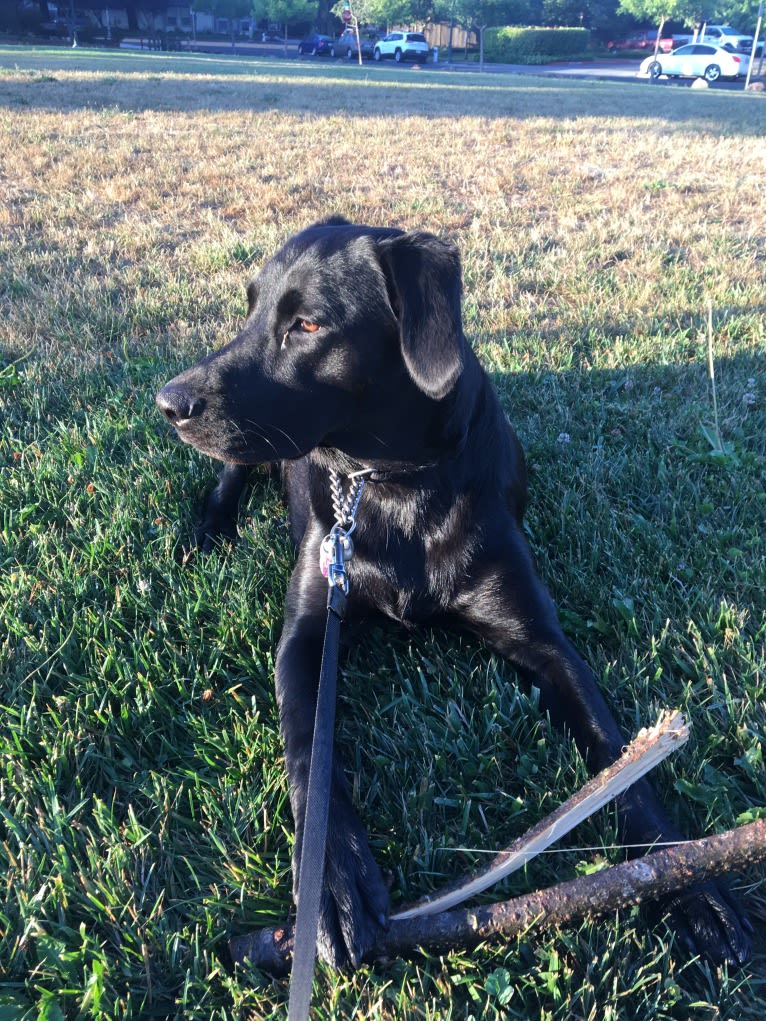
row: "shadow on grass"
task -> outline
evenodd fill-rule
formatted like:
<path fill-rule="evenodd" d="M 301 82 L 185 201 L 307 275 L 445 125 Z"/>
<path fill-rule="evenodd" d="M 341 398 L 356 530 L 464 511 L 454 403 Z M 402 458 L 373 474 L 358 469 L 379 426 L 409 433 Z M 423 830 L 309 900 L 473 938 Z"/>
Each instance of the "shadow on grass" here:
<path fill-rule="evenodd" d="M 216 962 L 228 934 L 280 920 L 289 909 L 290 824 L 271 676 L 289 566 L 280 504 L 261 474 L 244 514 L 239 547 L 179 564 L 172 552 L 191 535 L 200 487 L 211 481 L 217 466 L 177 443 L 153 405 L 154 392 L 175 369 L 180 353 L 167 340 L 150 359 L 131 349 L 110 378 L 93 368 L 50 403 L 28 358 L 0 396 L 0 437 L 10 453 L 0 497 L 2 566 L 0 602 L 11 624 L 0 693 L 5 716 L 6 800 L 0 859 L 18 896 L 3 907 L 9 932 L 22 931 L 29 899 L 45 923 L 44 937 L 0 945 L 0 960 L 22 1010 L 38 995 L 26 976 L 45 967 L 50 988 L 72 988 L 70 957 L 86 948 L 138 1001 L 145 997 L 150 963 L 154 1016 L 169 1016 L 188 988 L 205 1007 L 183 1017 L 222 1017 L 233 1017 Z M 561 608 L 565 629 L 593 665 L 626 732 L 647 721 L 658 704 L 677 704 L 693 715 L 695 742 L 656 778 L 672 814 L 693 834 L 726 825 L 764 800 L 764 773 L 756 752 L 764 714 L 762 659 L 764 438 L 764 402 L 743 407 L 742 386 L 766 390 L 762 360 L 751 350 L 718 360 L 719 406 L 734 456 L 713 463 L 698 425 L 710 412 L 704 362 L 643 364 L 608 370 L 587 368 L 586 355 L 567 371 L 512 371 L 514 352 L 498 334 L 485 340 L 489 368 L 526 446 L 531 472 L 530 532 L 540 570 Z M 424 892 L 469 867 L 461 848 L 503 846 L 577 784 L 582 768 L 566 741 L 549 735 L 532 701 L 518 695 L 512 672 L 467 641 L 426 629 L 415 636 L 375 628 L 343 664 L 338 737 L 379 862 L 395 876 L 394 894 L 403 897 Z M 564 996 L 593 974 L 600 983 L 608 948 L 620 966 L 611 980 L 636 1017 L 658 1016 L 640 997 L 659 981 L 635 982 L 630 973 L 657 951 L 649 938 L 626 945 L 610 921 L 583 927 L 567 950 Z M 560 951 L 567 934 L 472 955 L 470 972 L 486 982 L 501 962 L 519 989 L 548 946 Z M 285 991 L 260 979 L 249 994 L 255 1016 L 277 1016 Z M 547 885 L 578 861 L 574 850 L 568 860 L 542 859 L 518 883 Z M 686 1004 L 708 994 L 696 969 L 671 988 Z M 379 987 L 399 971 L 416 977 L 422 965 L 397 962 L 364 981 Z M 764 950 L 759 930 L 756 963 L 746 970 L 757 989 Z M 35 868 L 26 880 L 17 864 L 17 842 Z M 725 1016 L 758 1019 L 758 1011 L 740 1003 Z M 591 827 L 579 844 L 600 840 Z"/>

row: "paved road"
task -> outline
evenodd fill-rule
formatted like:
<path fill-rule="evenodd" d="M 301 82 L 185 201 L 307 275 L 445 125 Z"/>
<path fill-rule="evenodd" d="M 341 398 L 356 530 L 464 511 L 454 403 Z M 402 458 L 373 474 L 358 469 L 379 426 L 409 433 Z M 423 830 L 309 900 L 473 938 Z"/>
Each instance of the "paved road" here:
<path fill-rule="evenodd" d="M 503 73 L 542 77 L 550 77 L 649 84 L 649 79 L 636 76 L 642 58 L 627 59 L 613 58 L 600 61 L 566 62 L 541 65 L 484 64 L 484 74 Z M 337 63 L 348 63 L 346 58 L 299 57 L 297 53 L 297 39 L 288 41 L 286 55 L 284 44 L 273 42 L 266 43 L 237 41 L 233 50 L 229 43 L 200 41 L 183 50 L 214 54 L 248 56 L 263 56 L 328 64 Z M 430 71 L 479 73 L 478 63 L 456 61 L 450 64 L 443 59 L 438 62 L 419 65 L 403 65 L 411 69 L 426 69 Z M 650 84 L 659 87 L 691 87 L 692 79 L 660 79 Z M 709 88 L 741 91 L 744 87 L 744 78 L 736 81 L 721 81 L 711 84 Z M 127 41 L 122 45 L 135 46 L 139 40 Z M 365 66 L 379 66 L 370 61 L 365 61 Z M 385 67 L 394 66 L 392 62 L 386 62 Z"/>

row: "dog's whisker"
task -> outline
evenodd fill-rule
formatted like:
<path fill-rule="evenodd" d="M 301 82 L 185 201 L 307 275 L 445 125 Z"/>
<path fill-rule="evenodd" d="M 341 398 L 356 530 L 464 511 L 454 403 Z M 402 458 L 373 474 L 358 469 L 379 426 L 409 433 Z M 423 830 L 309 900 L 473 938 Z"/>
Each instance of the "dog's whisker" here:
<path fill-rule="evenodd" d="M 278 449 L 271 439 L 266 435 L 265 431 L 259 428 L 254 428 L 254 430 L 258 435 L 260 439 L 269 446 L 278 459 L 279 453 Z"/>
<path fill-rule="evenodd" d="M 271 423 L 269 423 L 265 428 L 272 429 L 285 437 L 299 455 L 302 453 L 300 446 L 295 441 L 286 431 Z"/>

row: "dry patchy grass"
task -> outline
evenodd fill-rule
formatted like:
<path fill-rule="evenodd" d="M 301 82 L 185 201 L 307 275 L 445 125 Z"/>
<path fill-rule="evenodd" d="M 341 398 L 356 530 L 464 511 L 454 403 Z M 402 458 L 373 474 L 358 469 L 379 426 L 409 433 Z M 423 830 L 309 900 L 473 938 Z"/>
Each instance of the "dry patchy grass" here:
<path fill-rule="evenodd" d="M 224 76 L 99 74 L 58 70 L 49 77 L 7 73 L 0 81 L 3 120 L 2 227 L 11 244 L 11 268 L 33 262 L 44 286 L 58 277 L 59 305 L 82 301 L 89 289 L 122 305 L 143 286 L 188 278 L 231 312 L 251 262 L 257 264 L 287 233 L 333 210 L 364 222 L 391 222 L 455 235 L 465 254 L 469 326 L 489 337 L 596 325 L 629 332 L 648 320 L 694 318 L 707 298 L 727 312 L 760 285 L 764 237 L 762 137 L 750 124 L 755 97 L 677 94 L 669 98 L 669 116 L 652 119 L 649 86 L 619 93 L 629 111 L 606 113 L 619 97 L 615 88 L 560 86 L 517 79 L 475 88 L 442 79 L 359 82 L 340 75 L 326 83 L 301 73 Z M 45 327 L 38 308 L 33 330 Z"/>

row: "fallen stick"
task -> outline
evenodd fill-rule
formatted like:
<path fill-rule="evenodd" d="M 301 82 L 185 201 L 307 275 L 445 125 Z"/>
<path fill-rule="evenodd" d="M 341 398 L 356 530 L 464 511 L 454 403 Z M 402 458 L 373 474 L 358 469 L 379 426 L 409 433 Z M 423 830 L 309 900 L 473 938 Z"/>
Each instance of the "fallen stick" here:
<path fill-rule="evenodd" d="M 427 915 L 438 914 L 474 896 L 525 864 L 627 788 L 688 739 L 688 727 L 679 712 L 663 712 L 654 728 L 642 730 L 625 750 L 618 760 L 589 781 L 579 791 L 490 862 L 488 866 L 444 891 L 394 915 L 391 920 L 393 925 L 406 921 L 413 921 Z M 282 956 L 290 956 L 291 930 L 286 926 L 239 938 L 232 942 L 232 954 L 236 960 L 246 956 L 252 960 L 270 953 L 275 946 L 283 948 Z"/>
<path fill-rule="evenodd" d="M 766 819 L 757 821 L 720 834 L 657 851 L 638 859 L 616 865 L 602 871 L 506 901 L 475 908 L 464 908 L 430 915 L 392 921 L 388 930 L 380 930 L 376 942 L 365 957 L 366 962 L 408 955 L 420 947 L 435 951 L 472 947 L 494 936 L 511 938 L 528 932 L 562 926 L 580 918 L 612 912 L 647 899 L 655 899 L 675 890 L 766 859 Z M 293 927 L 289 924 L 234 938 L 229 945 L 234 963 L 249 962 L 275 975 L 285 975 L 291 967 Z"/>
<path fill-rule="evenodd" d="M 641 730 L 616 761 L 598 773 L 556 809 L 519 838 L 507 849 L 497 854 L 485 867 L 434 895 L 429 896 L 391 917 L 396 921 L 447 910 L 475 896 L 526 864 L 628 788 L 688 740 L 689 729 L 684 717 L 677 711 L 663 711 L 654 727 Z"/>

